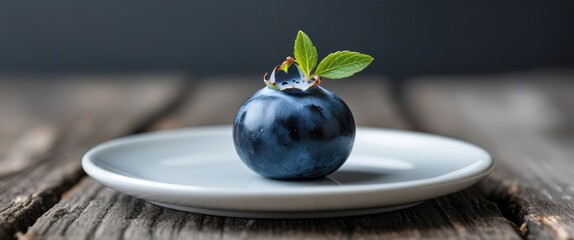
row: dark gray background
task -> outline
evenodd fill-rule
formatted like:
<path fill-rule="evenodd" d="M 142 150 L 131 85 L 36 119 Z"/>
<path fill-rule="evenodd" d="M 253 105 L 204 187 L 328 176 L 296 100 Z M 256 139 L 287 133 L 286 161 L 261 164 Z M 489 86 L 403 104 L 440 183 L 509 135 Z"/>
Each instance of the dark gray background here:
<path fill-rule="evenodd" d="M 376 57 L 368 72 L 399 76 L 422 74 L 481 73 L 552 66 L 574 65 L 574 1 L 432 1 L 428 0 L 406 1 L 208 1 L 89 0 L 85 1 L 69 0 L 34 1 L 17 0 L 13 1 L 0 1 L 0 72 L 156 71 L 181 70 L 201 74 L 247 73 L 267 72 L 292 52 L 292 44 L 298 29 L 303 29 L 315 41 L 321 58 L 332 51 L 346 49 L 368 53 Z"/>

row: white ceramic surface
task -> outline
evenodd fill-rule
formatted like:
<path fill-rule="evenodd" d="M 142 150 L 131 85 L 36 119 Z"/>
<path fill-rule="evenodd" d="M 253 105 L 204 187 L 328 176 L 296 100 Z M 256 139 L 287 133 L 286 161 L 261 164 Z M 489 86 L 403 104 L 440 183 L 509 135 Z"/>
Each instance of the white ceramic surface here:
<path fill-rule="evenodd" d="M 324 179 L 309 181 L 280 181 L 263 178 L 249 170 L 237 156 L 233 144 L 230 126 L 217 126 L 149 133 L 125 137 L 104 143 L 90 150 L 84 157 L 82 163 L 84 170 L 98 182 L 124 193 L 149 201 L 158 205 L 185 211 L 224 216 L 264 218 L 314 218 L 347 216 L 378 213 L 413 206 L 422 201 L 462 190 L 485 177 L 493 169 L 493 162 L 487 151 L 465 142 L 439 136 L 403 131 L 372 128 L 358 128 L 353 152 L 341 169 Z"/>

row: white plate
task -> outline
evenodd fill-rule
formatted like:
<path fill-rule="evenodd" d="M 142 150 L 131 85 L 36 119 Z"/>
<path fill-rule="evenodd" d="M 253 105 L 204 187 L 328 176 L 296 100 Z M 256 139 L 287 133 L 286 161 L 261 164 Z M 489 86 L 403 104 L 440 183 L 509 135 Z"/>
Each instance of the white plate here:
<path fill-rule="evenodd" d="M 280 181 L 263 178 L 248 169 L 237 156 L 233 145 L 231 126 L 218 126 L 149 133 L 125 137 L 104 143 L 90 150 L 84 157 L 82 163 L 84 170 L 98 182 L 124 193 L 149 201 L 158 205 L 180 210 L 220 216 L 266 218 L 313 218 L 336 217 L 380 213 L 413 206 L 423 201 L 459 191 L 475 183 L 486 176 L 493 169 L 493 162 L 487 151 L 465 142 L 438 136 L 404 131 L 369 128 L 358 128 L 353 152 L 343 167 L 326 178 L 312 181 Z"/>

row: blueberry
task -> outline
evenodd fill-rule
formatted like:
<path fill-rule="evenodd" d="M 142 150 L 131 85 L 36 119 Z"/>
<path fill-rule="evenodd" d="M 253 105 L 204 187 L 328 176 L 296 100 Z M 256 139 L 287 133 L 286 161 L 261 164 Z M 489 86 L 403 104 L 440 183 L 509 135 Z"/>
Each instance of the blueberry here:
<path fill-rule="evenodd" d="M 235 119 L 233 127 L 233 137 L 236 150 L 242 161 L 253 171 L 263 176 L 276 179 L 306 179 L 323 177 L 337 170 L 347 159 L 352 149 L 355 136 L 355 123 L 350 110 L 347 106 L 338 96 L 319 86 L 313 84 L 317 79 L 310 81 L 298 78 L 297 74 L 293 74 L 290 66 L 288 74 L 274 74 L 283 71 L 274 71 L 269 81 L 276 84 L 271 86 L 285 86 L 285 89 L 266 87 L 258 91 L 242 105 Z M 300 70 L 296 68 L 292 71 L 296 73 Z M 310 86 L 301 86 L 305 84 Z"/>

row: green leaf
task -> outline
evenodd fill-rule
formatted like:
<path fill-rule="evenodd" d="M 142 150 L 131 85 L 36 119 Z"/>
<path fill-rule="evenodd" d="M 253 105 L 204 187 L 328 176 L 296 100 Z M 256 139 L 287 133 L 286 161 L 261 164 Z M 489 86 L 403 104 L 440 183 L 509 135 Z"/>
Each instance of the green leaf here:
<path fill-rule="evenodd" d="M 305 76 L 309 78 L 311 72 L 315 67 L 317 65 L 318 57 L 317 49 L 313 44 L 311 40 L 303 31 L 299 31 L 296 38 L 294 48 L 294 55 L 297 62 L 302 71 L 304 72 Z"/>
<path fill-rule="evenodd" d="M 356 73 L 361 71 L 367 67 L 374 59 L 370 55 L 362 54 L 357 52 L 345 51 L 339 51 L 330 54 L 326 57 L 320 62 L 314 75 L 315 76 L 319 75 L 320 76 L 331 79 L 339 79 L 349 77 Z"/>

